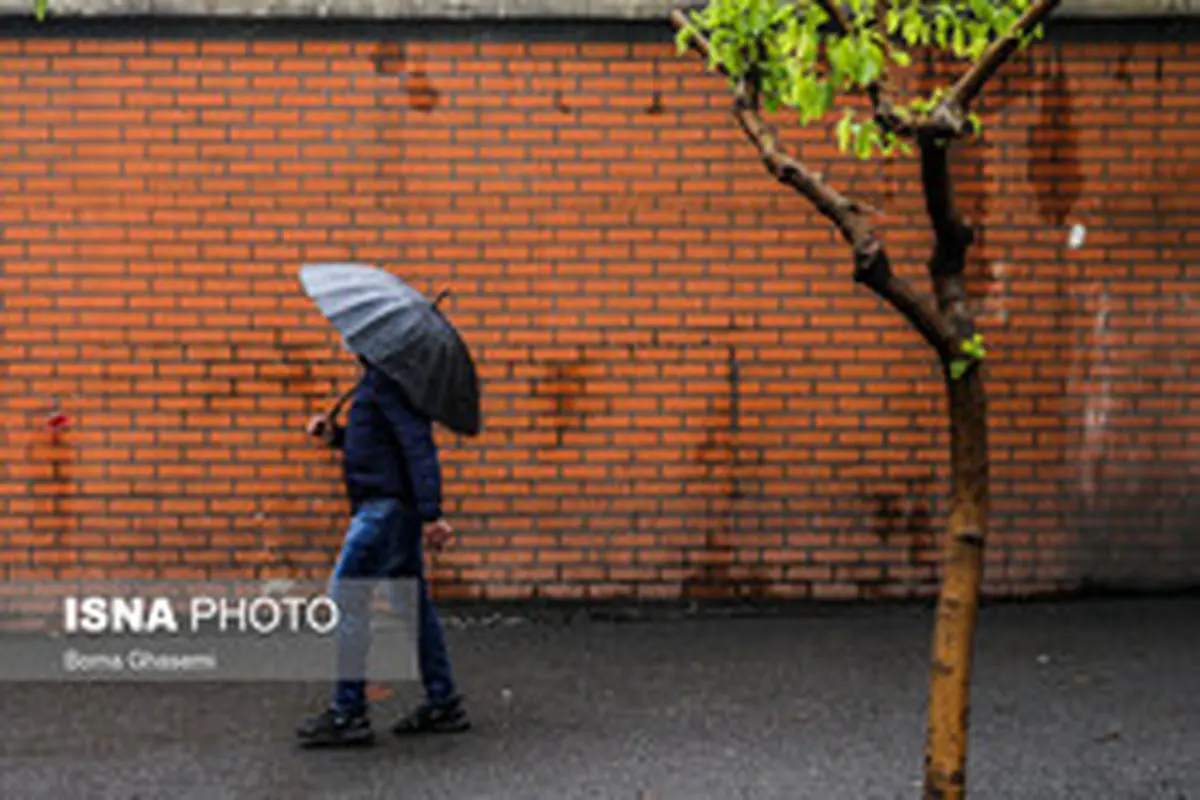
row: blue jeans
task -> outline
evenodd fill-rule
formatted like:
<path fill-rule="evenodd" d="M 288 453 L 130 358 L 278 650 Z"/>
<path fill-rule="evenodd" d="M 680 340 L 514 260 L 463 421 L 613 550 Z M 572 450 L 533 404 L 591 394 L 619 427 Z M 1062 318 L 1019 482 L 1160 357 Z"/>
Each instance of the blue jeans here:
<path fill-rule="evenodd" d="M 423 685 L 428 702 L 439 706 L 454 698 L 456 691 L 441 625 L 433 605 L 424 571 L 421 520 L 397 500 L 385 498 L 364 501 L 351 520 L 331 581 L 331 595 L 337 598 L 341 615 L 338 640 L 339 679 L 332 704 L 340 712 L 356 713 L 366 710 L 365 680 L 346 680 L 345 675 L 365 676 L 370 624 L 369 595 L 356 582 L 353 590 L 345 590 L 339 579 L 355 581 L 402 578 L 416 578 L 418 599 L 418 657 Z"/>

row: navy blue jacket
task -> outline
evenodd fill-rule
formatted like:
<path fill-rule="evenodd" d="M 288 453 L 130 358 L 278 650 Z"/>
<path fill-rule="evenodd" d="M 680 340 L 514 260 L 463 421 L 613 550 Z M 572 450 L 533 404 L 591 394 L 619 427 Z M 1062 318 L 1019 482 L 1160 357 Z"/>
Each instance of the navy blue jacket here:
<path fill-rule="evenodd" d="M 430 421 L 411 407 L 397 384 L 378 368 L 364 361 L 365 371 L 354 393 L 345 429 L 335 427 L 331 444 L 342 449 L 344 479 L 353 514 L 365 499 L 383 497 L 398 498 L 424 521 L 434 521 L 442 516 L 442 485 L 440 463 Z"/>

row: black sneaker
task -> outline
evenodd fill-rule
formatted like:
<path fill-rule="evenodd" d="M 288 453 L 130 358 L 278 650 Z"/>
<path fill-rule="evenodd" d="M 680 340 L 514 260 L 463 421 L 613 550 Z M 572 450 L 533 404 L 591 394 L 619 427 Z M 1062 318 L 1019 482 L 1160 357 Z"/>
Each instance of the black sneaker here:
<path fill-rule="evenodd" d="M 350 714 L 343 714 L 330 707 L 317 716 L 307 721 L 297 729 L 297 735 L 303 747 L 332 747 L 371 744 L 374 740 L 374 733 L 366 713 Z"/>
<path fill-rule="evenodd" d="M 393 725 L 392 732 L 399 736 L 426 733 L 455 733 L 467 731 L 471 726 L 470 720 L 462 707 L 460 698 L 455 698 L 445 703 L 436 705 L 425 703 Z"/>

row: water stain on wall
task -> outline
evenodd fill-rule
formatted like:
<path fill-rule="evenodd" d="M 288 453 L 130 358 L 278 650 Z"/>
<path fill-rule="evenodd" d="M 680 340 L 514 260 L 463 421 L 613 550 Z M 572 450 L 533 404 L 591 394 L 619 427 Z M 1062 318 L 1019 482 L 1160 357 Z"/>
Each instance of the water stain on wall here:
<path fill-rule="evenodd" d="M 571 430 L 585 429 L 587 409 L 581 399 L 587 394 L 587 375 L 589 363 L 581 349 L 577 349 L 575 357 L 570 360 L 550 360 L 543 362 L 545 370 L 544 376 L 532 378 L 530 382 L 530 392 L 533 397 L 551 399 L 552 406 L 548 413 L 541 417 L 539 424 L 548 424 L 555 432 L 557 446 L 563 446 L 565 434 Z"/>
<path fill-rule="evenodd" d="M 431 80 L 427 70 L 427 60 L 423 53 L 412 54 L 404 44 L 391 42 L 378 44 L 372 59 L 377 75 L 404 76 L 404 88 L 409 108 L 429 114 L 440 105 L 441 94 Z"/>
<path fill-rule="evenodd" d="M 653 60 L 653 87 L 651 100 L 645 110 L 646 114 L 652 116 L 658 116 L 664 113 L 665 107 L 663 100 L 663 93 L 661 87 L 660 62 L 660 58 L 656 55 Z"/>
<path fill-rule="evenodd" d="M 727 348 L 726 375 L 727 379 L 726 420 L 710 424 L 705 430 L 705 437 L 693 455 L 694 460 L 706 466 L 705 484 L 725 483 L 725 491 L 710 503 L 704 522 L 705 542 L 700 562 L 680 585 L 680 595 L 685 598 L 707 598 L 759 600 L 769 597 L 773 583 L 762 564 L 737 564 L 739 549 L 735 543 L 747 505 L 757 518 L 761 531 L 762 517 L 758 510 L 762 503 L 761 488 L 755 495 L 747 496 L 740 438 L 741 414 L 740 410 L 741 376 L 739 357 L 734 345 Z M 691 566 L 685 552 L 684 567 Z"/>
<path fill-rule="evenodd" d="M 45 477 L 32 479 L 30 487 L 31 499 L 45 501 L 34 503 L 44 517 L 35 529 L 35 533 L 45 533 L 51 538 L 48 547 L 64 552 L 72 548 L 71 533 L 78 528 L 79 518 L 68 510 L 69 501 L 76 491 L 73 468 L 78 454 L 71 440 L 71 428 L 73 423 L 59 398 L 49 398 L 44 411 L 33 416 L 29 423 L 31 429 L 24 450 L 24 462 L 29 465 L 43 464 L 44 468 L 36 471 Z"/>
<path fill-rule="evenodd" d="M 913 566 L 933 563 L 936 555 L 936 544 L 932 528 L 933 514 L 930 505 L 930 481 L 908 480 L 905 493 L 889 492 L 876 492 L 868 497 L 871 507 L 870 527 L 874 535 L 885 545 L 898 545 L 904 547 L 907 562 Z"/>
<path fill-rule="evenodd" d="M 555 59 L 554 64 L 555 75 L 557 80 L 557 85 L 552 97 L 552 102 L 555 108 L 560 112 L 565 114 L 570 113 L 572 109 L 565 99 L 565 94 L 567 81 L 562 74 L 562 64 L 561 59 Z"/>
<path fill-rule="evenodd" d="M 1050 157 L 1032 157 L 1030 163 L 1030 179 L 1034 187 L 1038 211 L 1044 222 L 1054 226 L 1062 226 L 1075 208 L 1082 194 L 1084 179 L 1080 162 L 1077 128 L 1073 118 L 1074 101 L 1070 89 L 1061 44 L 1053 46 L 1053 57 L 1042 77 L 1042 87 L 1038 96 L 1039 108 L 1039 123 L 1029 129 L 1030 148 L 1033 153 L 1051 152 Z"/>

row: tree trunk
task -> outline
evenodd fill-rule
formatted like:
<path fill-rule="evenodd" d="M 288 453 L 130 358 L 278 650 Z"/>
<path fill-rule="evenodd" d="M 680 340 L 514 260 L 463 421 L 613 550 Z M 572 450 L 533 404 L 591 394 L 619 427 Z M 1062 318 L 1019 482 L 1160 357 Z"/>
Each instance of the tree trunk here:
<path fill-rule="evenodd" d="M 938 601 L 932 649 L 924 792 L 924 800 L 961 800 L 965 795 L 965 769 L 973 646 L 990 505 L 987 444 L 987 408 L 982 376 L 977 367 L 956 381 L 946 375 L 950 418 L 952 484 L 951 499 L 944 552 L 942 581 Z"/>
<path fill-rule="evenodd" d="M 959 800 L 965 796 L 965 768 L 968 733 L 969 692 L 975 631 L 989 509 L 989 486 L 987 442 L 987 408 L 980 363 L 971 364 L 957 380 L 951 374 L 950 365 L 957 353 L 943 363 L 950 421 L 952 478 L 947 529 L 943 550 L 942 575 L 932 644 L 925 765 L 924 800 Z M 956 209 L 949 165 L 949 142 L 925 134 L 920 137 L 922 178 L 927 210 L 935 235 L 935 245 L 928 265 L 940 311 L 952 325 L 957 343 L 969 341 L 975 334 L 974 320 L 968 306 L 964 280 L 967 251 L 975 239 L 973 230 Z"/>

